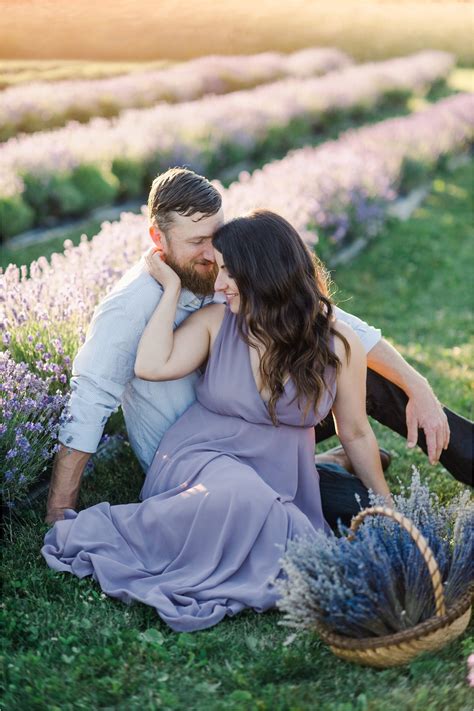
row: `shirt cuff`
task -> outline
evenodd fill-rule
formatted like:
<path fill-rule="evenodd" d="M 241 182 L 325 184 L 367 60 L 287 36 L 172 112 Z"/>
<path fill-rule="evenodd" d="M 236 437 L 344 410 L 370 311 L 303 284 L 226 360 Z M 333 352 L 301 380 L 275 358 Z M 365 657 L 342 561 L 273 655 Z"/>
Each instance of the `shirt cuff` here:
<path fill-rule="evenodd" d="M 82 423 L 76 428 L 72 425 L 75 423 L 68 423 L 60 428 L 58 436 L 59 442 L 65 446 L 76 450 L 82 452 L 93 454 L 97 451 L 99 443 L 103 434 L 103 427 L 86 425 Z"/>

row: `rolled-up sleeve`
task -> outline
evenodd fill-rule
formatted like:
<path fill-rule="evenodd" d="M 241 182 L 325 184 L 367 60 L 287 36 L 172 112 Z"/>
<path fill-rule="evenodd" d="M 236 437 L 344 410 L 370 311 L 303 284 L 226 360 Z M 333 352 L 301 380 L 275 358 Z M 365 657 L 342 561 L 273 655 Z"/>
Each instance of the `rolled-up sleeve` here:
<path fill-rule="evenodd" d="M 65 422 L 61 427 L 58 438 L 62 444 L 84 452 L 94 453 L 97 449 L 107 420 L 120 404 L 123 392 L 128 382 L 134 378 L 134 366 L 139 340 L 145 326 L 146 319 L 136 313 L 132 315 L 122 302 L 110 301 L 105 300 L 96 310 L 84 343 L 73 362 L 73 376 L 71 380 L 71 393 L 66 412 Z"/>
<path fill-rule="evenodd" d="M 334 310 L 336 318 L 343 321 L 353 328 L 361 340 L 367 354 L 381 339 L 382 335 L 381 330 L 371 326 L 364 321 L 357 317 L 344 311 L 338 307 L 335 307 Z"/>

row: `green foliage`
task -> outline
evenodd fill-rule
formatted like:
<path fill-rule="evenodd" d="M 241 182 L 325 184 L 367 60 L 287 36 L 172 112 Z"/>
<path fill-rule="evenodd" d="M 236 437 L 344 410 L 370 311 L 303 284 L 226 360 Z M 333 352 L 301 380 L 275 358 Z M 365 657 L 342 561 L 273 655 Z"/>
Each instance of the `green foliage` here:
<path fill-rule="evenodd" d="M 90 210 L 102 205 L 108 204 L 114 201 L 118 194 L 119 190 L 119 181 L 111 172 L 91 164 L 84 164 L 75 168 L 72 172 L 71 181 L 80 193 L 83 199 L 84 209 Z"/>
<path fill-rule="evenodd" d="M 50 214 L 50 206 L 49 202 L 51 179 L 49 176 L 43 176 L 27 173 L 22 176 L 24 184 L 23 198 L 34 211 L 37 222 L 44 222 Z"/>
<path fill-rule="evenodd" d="M 82 222 L 77 226 L 71 229 L 66 230 L 59 235 L 51 238 L 46 242 L 41 241 L 35 242 L 27 246 L 17 247 L 13 244 L 5 245 L 0 253 L 0 268 L 4 269 L 11 263 L 18 265 L 30 265 L 32 261 L 37 259 L 42 256 L 49 259 L 54 252 L 63 252 L 65 240 L 70 239 L 75 246 L 79 243 L 82 235 L 85 234 L 90 238 L 97 234 L 100 228 L 101 220 L 91 220 Z"/>
<path fill-rule="evenodd" d="M 283 157 L 289 150 L 308 145 L 317 145 L 324 141 L 337 138 L 340 133 L 351 128 L 380 121 L 398 115 L 405 115 L 417 102 L 425 104 L 436 99 L 441 91 L 443 96 L 455 93 L 472 81 L 472 71 L 456 69 L 451 79 L 423 98 L 409 98 L 407 93 L 402 91 L 388 92 L 376 105 L 364 104 L 320 113 L 315 112 L 313 116 L 295 119 L 285 126 L 272 126 L 251 149 L 236 144 L 223 144 L 218 151 L 206 147 L 206 136 L 202 137 L 199 165 L 190 166 L 214 179 L 219 178 L 225 186 L 237 178 L 240 171 L 244 169 L 250 171 L 263 165 L 267 162 Z M 146 197 L 146 188 L 158 174 L 170 166 L 170 156 L 165 153 L 146 159 L 143 163 L 124 158 L 115 159 L 110 169 L 92 165 L 79 166 L 73 173 L 53 177 L 24 175 L 25 188 L 24 199 L 35 211 L 35 222 L 41 224 L 48 224 L 59 217 L 85 214 L 96 206 L 114 202 L 117 198 Z M 408 191 L 419 184 L 418 179 L 426 180 L 432 173 L 419 166 L 408 166 L 401 190 Z M 8 236 L 16 234 L 29 227 L 20 227 L 14 231 L 10 228 Z"/>
<path fill-rule="evenodd" d="M 0 198 L 0 242 L 9 238 L 16 234 L 27 230 L 33 226 L 35 217 L 33 209 L 19 196 L 13 196 Z"/>
<path fill-rule="evenodd" d="M 426 163 L 409 158 L 404 158 L 401 170 L 401 176 L 399 186 L 400 195 L 406 195 L 415 188 L 427 182 L 432 172 L 432 168 Z"/>
<path fill-rule="evenodd" d="M 45 224 L 53 222 L 55 218 L 75 215 L 87 210 L 86 202 L 80 188 L 73 183 L 71 173 L 60 173 L 50 176 L 46 175 L 24 174 L 23 179 L 25 187 L 23 195 L 25 199 L 35 212 L 37 222 Z"/>
<path fill-rule="evenodd" d="M 144 164 L 127 158 L 119 158 L 113 160 L 112 167 L 112 172 L 118 178 L 120 185 L 119 193 L 120 197 L 127 198 L 137 197 L 143 194 L 145 190 L 145 175 L 146 169 Z"/>
<path fill-rule="evenodd" d="M 85 201 L 79 189 L 73 182 L 69 176 L 53 176 L 50 185 L 50 194 L 51 210 L 52 214 L 64 216 L 75 215 L 80 214 L 84 208 Z"/>

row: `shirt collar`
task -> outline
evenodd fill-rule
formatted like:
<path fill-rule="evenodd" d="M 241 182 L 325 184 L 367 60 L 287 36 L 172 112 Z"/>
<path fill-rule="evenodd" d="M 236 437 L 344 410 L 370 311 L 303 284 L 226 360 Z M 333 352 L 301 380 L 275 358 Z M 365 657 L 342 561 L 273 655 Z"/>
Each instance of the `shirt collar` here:
<path fill-rule="evenodd" d="M 178 301 L 178 305 L 183 308 L 190 310 L 195 310 L 203 306 L 213 302 L 214 295 L 199 296 L 195 294 L 187 289 L 183 288 L 181 291 L 180 296 Z"/>

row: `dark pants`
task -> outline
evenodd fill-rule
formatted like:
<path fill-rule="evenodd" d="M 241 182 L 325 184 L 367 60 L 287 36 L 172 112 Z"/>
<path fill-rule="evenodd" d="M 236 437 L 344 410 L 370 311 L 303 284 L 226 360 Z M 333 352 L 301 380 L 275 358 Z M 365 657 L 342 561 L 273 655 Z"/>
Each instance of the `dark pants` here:
<path fill-rule="evenodd" d="M 324 514 L 329 524 L 333 525 L 339 516 L 346 524 L 360 509 L 353 494 L 358 493 L 361 497 L 363 506 L 368 504 L 367 491 L 359 479 L 338 467 L 319 465 L 318 469 L 320 476 L 321 494 Z M 368 368 L 367 375 L 367 413 L 377 421 L 406 438 L 407 434 L 405 411 L 408 399 L 405 393 L 397 386 Z M 444 408 L 450 428 L 450 442 L 447 450 L 443 450 L 439 461 L 456 479 L 464 484 L 473 485 L 472 472 L 473 448 L 473 423 L 448 409 Z M 332 415 L 330 415 L 316 427 L 316 442 L 320 442 L 334 435 L 335 431 Z M 419 429 L 418 434 L 418 444 L 426 454 L 426 441 L 423 430 Z"/>

